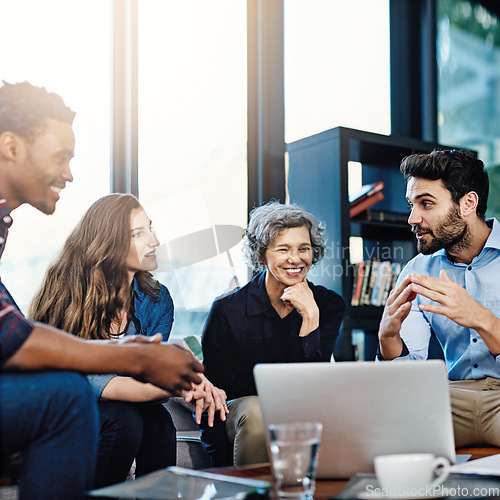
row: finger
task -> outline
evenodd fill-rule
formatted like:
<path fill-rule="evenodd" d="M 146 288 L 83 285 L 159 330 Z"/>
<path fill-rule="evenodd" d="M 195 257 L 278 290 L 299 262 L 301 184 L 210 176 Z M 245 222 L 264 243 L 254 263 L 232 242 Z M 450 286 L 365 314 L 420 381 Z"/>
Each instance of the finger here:
<path fill-rule="evenodd" d="M 195 419 L 197 424 L 199 425 L 201 424 L 201 420 L 204 409 L 204 403 L 203 399 L 200 399 L 196 401 L 195 406 Z"/>
<path fill-rule="evenodd" d="M 390 293 L 387 301 L 387 305 L 392 305 L 395 300 L 397 300 L 400 295 L 410 283 L 409 276 L 406 276 L 398 285 L 398 286 L 393 289 Z"/>
<path fill-rule="evenodd" d="M 193 369 L 197 372 L 201 374 L 204 372 L 204 367 L 202 363 L 193 356 L 193 361 L 194 359 L 193 365 Z M 199 383 L 201 382 L 201 377 L 198 376 L 196 377 L 200 379 L 200 382 L 196 382 Z"/>
<path fill-rule="evenodd" d="M 191 384 L 185 381 L 181 380 L 179 383 L 173 386 L 171 391 L 170 392 L 175 396 L 182 396 L 184 392 L 185 391 L 189 391 L 191 387 Z"/>
<path fill-rule="evenodd" d="M 193 400 L 194 392 L 193 390 L 189 391 L 183 391 L 182 397 L 186 403 L 190 403 Z"/>
<path fill-rule="evenodd" d="M 197 387 L 191 391 L 191 396 L 192 394 L 191 400 L 195 400 L 202 399 L 206 398 L 207 392 L 201 388 Z"/>
<path fill-rule="evenodd" d="M 220 420 L 222 421 L 226 421 L 226 415 L 228 412 L 225 408 L 221 408 L 219 412 L 220 416 Z"/>
<path fill-rule="evenodd" d="M 120 339 L 121 343 L 149 343 L 160 344 L 163 340 L 162 334 L 158 333 L 152 336 L 137 335 L 131 336 L 126 336 Z"/>
<path fill-rule="evenodd" d="M 163 340 L 163 336 L 161 333 L 157 333 L 151 337 L 146 337 L 151 340 L 149 341 L 152 343 L 156 343 L 158 344 L 162 342 Z"/>
<path fill-rule="evenodd" d="M 451 282 L 452 281 L 448 276 L 445 270 L 444 269 L 440 271 L 440 279 L 444 280 L 442 281 L 447 281 Z"/>
<path fill-rule="evenodd" d="M 449 309 L 446 307 L 441 305 L 423 304 L 419 304 L 419 309 L 426 312 L 429 312 L 442 315 L 449 317 Z"/>
<path fill-rule="evenodd" d="M 393 317 L 399 321 L 402 322 L 407 317 L 411 310 L 412 305 L 411 302 L 406 302 L 401 306 L 400 306 L 396 312 Z"/>
<path fill-rule="evenodd" d="M 121 344 L 140 343 L 153 343 L 150 341 L 154 338 L 152 337 L 145 336 L 139 335 L 127 335 L 129 336 L 125 336 L 120 339 L 118 339 L 117 343 Z"/>
<path fill-rule="evenodd" d="M 179 351 L 184 355 L 187 355 L 197 361 L 195 357 L 193 355 L 191 351 L 178 344 L 174 343 L 172 343 L 167 345 L 167 347 L 178 350 Z"/>
<path fill-rule="evenodd" d="M 445 279 L 435 278 L 423 275 L 415 274 L 411 275 L 411 282 L 422 286 L 428 289 L 436 291 L 444 294 L 448 290 L 450 289 L 450 285 L 456 285 L 453 281 L 449 279 Z"/>
<path fill-rule="evenodd" d="M 188 380 L 190 384 L 194 383 L 195 384 L 200 384 L 201 382 L 201 378 L 198 374 L 194 373 L 191 373 L 189 376 L 189 380 Z"/>
<path fill-rule="evenodd" d="M 212 427 L 215 419 L 215 405 L 213 403 L 208 406 L 208 423 L 209 427 Z"/>
<path fill-rule="evenodd" d="M 224 413 L 229 413 L 229 411 L 227 405 L 227 396 L 226 392 L 222 389 L 218 389 L 219 394 L 221 399 L 222 405 L 222 409 L 226 412 Z"/>
<path fill-rule="evenodd" d="M 393 314 L 405 303 L 411 303 L 414 299 L 416 295 L 412 289 L 410 283 L 390 302 L 392 303 L 387 302 L 387 307 L 390 313 Z"/>
<path fill-rule="evenodd" d="M 205 399 L 205 405 L 207 406 L 215 404 L 214 401 L 214 397 L 212 392 L 213 390 L 213 386 L 211 387 L 207 387 Z"/>
<path fill-rule="evenodd" d="M 223 408 L 224 402 L 220 394 L 216 391 L 214 391 L 213 395 L 213 399 L 214 405 L 216 410 L 219 410 Z"/>
<path fill-rule="evenodd" d="M 179 381 L 178 386 L 180 389 L 188 391 L 188 390 L 192 390 L 192 382 L 189 380 L 185 380 L 187 379 L 183 378 Z"/>
<path fill-rule="evenodd" d="M 446 301 L 446 296 L 442 293 L 427 288 L 416 284 L 411 285 L 414 292 L 435 302 L 442 304 Z"/>

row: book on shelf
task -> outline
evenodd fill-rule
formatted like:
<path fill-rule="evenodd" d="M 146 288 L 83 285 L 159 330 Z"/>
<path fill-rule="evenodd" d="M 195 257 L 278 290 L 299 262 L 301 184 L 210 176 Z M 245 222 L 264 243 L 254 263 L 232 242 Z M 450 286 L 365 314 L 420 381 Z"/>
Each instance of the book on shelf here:
<path fill-rule="evenodd" d="M 370 278 L 372 264 L 372 260 L 365 261 L 361 290 L 360 294 L 359 305 L 363 305 L 365 304 L 365 300 L 368 292 L 368 285 Z"/>
<path fill-rule="evenodd" d="M 379 182 L 363 185 L 359 191 L 349 197 L 350 206 L 353 207 L 357 205 L 366 199 L 372 196 L 376 193 L 382 190 L 384 186 L 384 181 L 379 181 Z"/>
<path fill-rule="evenodd" d="M 387 300 L 388 295 L 395 285 L 402 268 L 401 264 L 388 261 L 382 261 L 374 259 L 364 260 L 355 265 L 353 276 L 353 287 L 351 301 L 351 306 L 361 306 L 365 305 L 378 306 L 384 306 Z"/>
<path fill-rule="evenodd" d="M 385 286 L 389 276 L 391 268 L 391 263 L 388 261 L 384 261 L 379 263 L 379 271 L 373 287 L 372 292 L 370 295 L 370 304 L 374 306 L 380 306 L 383 300 L 385 290 Z"/>
<path fill-rule="evenodd" d="M 377 260 L 372 260 L 370 276 L 369 280 L 368 285 L 364 299 L 364 304 L 370 304 L 375 284 L 379 279 L 379 269 L 381 262 Z"/>
<path fill-rule="evenodd" d="M 384 222 L 396 224 L 408 224 L 408 213 L 379 210 L 370 208 L 364 212 L 364 220 L 372 221 L 377 222 Z"/>
<path fill-rule="evenodd" d="M 359 301 L 362 285 L 363 276 L 364 272 L 364 261 L 362 261 L 354 267 L 354 273 L 355 279 L 353 283 L 353 296 L 351 302 L 352 305 L 355 306 L 359 305 Z"/>
<path fill-rule="evenodd" d="M 382 191 L 378 191 L 373 194 L 362 201 L 354 205 L 351 205 L 350 210 L 350 217 L 352 218 L 363 212 L 368 209 L 375 204 L 384 199 L 384 195 L 383 195 Z"/>

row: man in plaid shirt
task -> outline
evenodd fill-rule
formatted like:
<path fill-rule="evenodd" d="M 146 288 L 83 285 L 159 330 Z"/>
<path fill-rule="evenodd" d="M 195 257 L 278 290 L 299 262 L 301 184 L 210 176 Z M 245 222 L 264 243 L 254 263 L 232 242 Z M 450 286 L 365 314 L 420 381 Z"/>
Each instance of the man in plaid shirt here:
<path fill-rule="evenodd" d="M 87 381 L 80 373 L 119 373 L 150 382 L 175 394 L 191 389 L 191 383 L 200 383 L 203 367 L 191 354 L 179 347 L 160 345 L 159 335 L 150 340 L 135 336 L 129 343 L 92 343 L 50 327 L 30 321 L 24 317 L 7 290 L 0 281 L 0 458 L 4 459 L 14 452 L 23 451 L 24 459 L 19 490 L 19 499 L 80 499 L 92 487 L 98 434 L 97 408 Z M 8 230 L 12 223 L 10 212 L 26 202 L 46 214 L 53 213 L 61 191 L 72 179 L 69 164 L 74 152 L 74 138 L 72 127 L 74 113 L 66 107 L 60 97 L 26 83 L 12 85 L 5 83 L 0 89 L 0 257 L 6 241 Z"/>

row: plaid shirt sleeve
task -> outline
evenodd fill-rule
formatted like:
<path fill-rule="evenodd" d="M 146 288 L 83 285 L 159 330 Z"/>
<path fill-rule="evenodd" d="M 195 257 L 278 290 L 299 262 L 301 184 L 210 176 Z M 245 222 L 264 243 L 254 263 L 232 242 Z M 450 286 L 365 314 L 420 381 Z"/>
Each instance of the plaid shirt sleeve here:
<path fill-rule="evenodd" d="M 32 322 L 26 319 L 17 306 L 10 294 L 0 280 L 0 367 L 17 351 L 30 334 L 34 326 Z M 0 258 L 3 252 L 9 229 L 12 224 L 12 219 L 10 215 L 10 209 L 5 199 L 0 197 Z"/>
<path fill-rule="evenodd" d="M 0 365 L 2 365 L 17 351 L 30 334 L 33 328 L 33 323 L 25 318 L 2 283 L 0 281 Z"/>

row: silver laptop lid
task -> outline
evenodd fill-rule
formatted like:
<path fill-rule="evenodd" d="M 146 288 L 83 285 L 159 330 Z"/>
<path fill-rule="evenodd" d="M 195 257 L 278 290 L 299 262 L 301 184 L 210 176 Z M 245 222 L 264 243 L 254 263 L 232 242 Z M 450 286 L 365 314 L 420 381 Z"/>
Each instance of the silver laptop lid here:
<path fill-rule="evenodd" d="M 373 460 L 375 456 L 394 453 L 429 452 L 455 462 L 455 451 L 447 376 L 444 362 L 439 360 L 391 362 L 293 363 L 260 364 L 253 369 L 265 427 L 272 423 L 300 421 L 319 421 L 323 423 L 323 436 L 321 440 L 317 478 L 347 478 L 359 472 L 373 472 Z"/>

